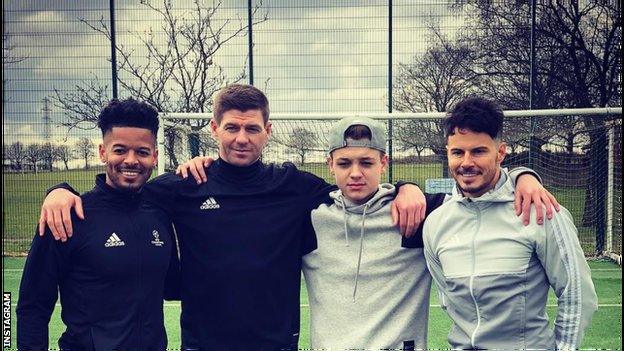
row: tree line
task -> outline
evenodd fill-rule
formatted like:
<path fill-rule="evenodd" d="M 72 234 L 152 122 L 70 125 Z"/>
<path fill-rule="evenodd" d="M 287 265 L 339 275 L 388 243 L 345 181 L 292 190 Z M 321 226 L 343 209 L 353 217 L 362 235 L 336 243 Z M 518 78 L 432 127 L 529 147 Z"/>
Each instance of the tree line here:
<path fill-rule="evenodd" d="M 49 142 L 39 143 L 25 144 L 19 141 L 7 145 L 3 143 L 3 150 L 4 170 L 9 170 L 19 172 L 31 171 L 35 173 L 42 171 L 50 171 L 54 170 L 54 162 L 62 162 L 65 170 L 70 170 L 69 161 L 76 159 L 84 161 L 84 169 L 89 169 L 90 165 L 89 162 L 96 154 L 96 145 L 89 138 L 83 137 L 76 141 L 72 147 L 64 144 L 56 145 Z"/>

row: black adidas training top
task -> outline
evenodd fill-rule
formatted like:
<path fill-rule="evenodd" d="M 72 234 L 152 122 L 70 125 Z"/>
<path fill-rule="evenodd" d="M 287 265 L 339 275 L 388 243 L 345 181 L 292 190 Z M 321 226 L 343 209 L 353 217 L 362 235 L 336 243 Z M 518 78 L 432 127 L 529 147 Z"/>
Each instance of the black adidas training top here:
<path fill-rule="evenodd" d="M 183 349 L 222 350 L 267 350 L 296 349 L 298 343 L 301 266 L 301 256 L 316 248 L 316 240 L 310 220 L 310 211 L 324 201 L 329 201 L 328 192 L 336 188 L 313 174 L 297 170 L 293 164 L 286 163 L 282 166 L 257 162 L 247 167 L 236 167 L 218 158 L 207 170 L 208 182 L 197 186 L 194 179 L 183 180 L 174 174 L 165 174 L 146 184 L 146 191 L 168 210 L 176 228 L 180 244 L 182 313 L 181 320 Z"/>
<path fill-rule="evenodd" d="M 171 234 L 171 225 L 166 213 L 145 201 L 143 194 L 122 192 L 108 186 L 103 175 L 97 175 L 95 188 L 81 196 L 86 218 L 83 222 L 73 214 L 72 219 L 75 235 L 65 243 L 55 241 L 49 230 L 44 236 L 35 235 L 24 269 L 17 308 L 17 344 L 19 350 L 48 350 L 48 324 L 60 291 L 62 310 L 61 317 L 67 328 L 59 340 L 59 349 L 100 350 L 165 350 L 167 342 L 163 319 L 163 298 L 166 276 L 175 280 L 178 267 L 176 247 Z"/>

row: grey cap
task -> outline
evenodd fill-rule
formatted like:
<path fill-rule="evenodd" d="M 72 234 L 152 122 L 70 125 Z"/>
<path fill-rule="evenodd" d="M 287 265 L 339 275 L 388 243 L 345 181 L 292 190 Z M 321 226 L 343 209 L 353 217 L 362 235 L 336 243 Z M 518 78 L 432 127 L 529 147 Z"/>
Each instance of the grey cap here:
<path fill-rule="evenodd" d="M 350 117 L 344 118 L 337 122 L 331 127 L 329 135 L 329 145 L 328 154 L 337 149 L 349 146 L 354 147 L 366 147 L 386 152 L 386 142 L 387 136 L 385 126 L 381 122 L 365 117 L 352 116 L 354 117 Z M 371 140 L 364 139 L 360 140 L 346 139 L 345 134 L 348 128 L 355 125 L 360 125 L 368 127 L 371 133 Z"/>

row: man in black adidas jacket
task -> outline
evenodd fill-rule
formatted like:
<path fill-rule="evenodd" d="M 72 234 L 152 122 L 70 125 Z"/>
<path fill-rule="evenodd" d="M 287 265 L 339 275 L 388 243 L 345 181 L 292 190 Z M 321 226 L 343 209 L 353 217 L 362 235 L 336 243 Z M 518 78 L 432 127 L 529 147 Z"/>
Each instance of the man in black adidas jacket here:
<path fill-rule="evenodd" d="M 336 188 L 315 175 L 297 170 L 290 162 L 280 166 L 262 163 L 259 159 L 271 133 L 267 97 L 253 86 L 235 84 L 224 88 L 217 96 L 213 105 L 212 133 L 219 143 L 219 159 L 208 168 L 207 182 L 199 185 L 192 179 L 182 179 L 172 174 L 165 174 L 146 184 L 146 193 L 167 210 L 173 221 L 180 241 L 182 315 L 181 313 L 182 349 L 190 350 L 296 350 L 299 336 L 299 297 L 301 273 L 301 256 L 317 248 L 309 212 L 329 199 L 328 193 Z M 60 214 L 78 199 L 65 190 L 56 190 L 45 200 L 44 210 Z M 41 223 L 50 225 L 56 236 L 61 236 L 69 225 L 55 222 L 45 215 Z M 401 219 L 412 219 L 409 225 L 403 224 L 403 232 L 412 230 L 405 227 L 414 227 L 414 213 L 401 213 Z M 408 193 L 407 198 L 415 197 L 413 193 Z"/>
<path fill-rule="evenodd" d="M 157 152 L 155 143 L 158 126 L 157 111 L 147 104 L 131 99 L 121 101 L 114 100 L 102 110 L 98 122 L 103 134 L 103 143 L 99 147 L 100 158 L 106 165 L 106 174 L 97 175 L 95 187 L 80 197 L 87 217 L 83 222 L 73 217 L 76 226 L 73 238 L 67 243 L 56 242 L 52 235 L 35 236 L 25 266 L 21 284 L 17 309 L 17 344 L 19 350 L 48 350 L 48 324 L 60 291 L 62 312 L 61 317 L 67 328 L 58 341 L 59 348 L 66 350 L 163 350 L 168 346 L 163 318 L 163 301 L 166 277 L 175 281 L 178 268 L 176 245 L 171 234 L 171 223 L 166 213 L 145 200 L 143 187 L 156 163 Z"/>

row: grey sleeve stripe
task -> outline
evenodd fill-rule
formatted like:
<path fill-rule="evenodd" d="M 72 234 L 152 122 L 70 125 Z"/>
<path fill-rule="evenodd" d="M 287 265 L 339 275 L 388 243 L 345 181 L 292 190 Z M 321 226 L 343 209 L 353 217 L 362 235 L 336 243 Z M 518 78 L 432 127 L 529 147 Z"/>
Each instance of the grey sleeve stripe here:
<path fill-rule="evenodd" d="M 562 316 L 563 329 L 560 335 L 561 339 L 556 341 L 558 349 L 575 349 L 577 345 L 580 325 L 582 304 L 581 287 L 581 278 L 578 264 L 578 260 L 575 253 L 575 243 L 571 242 L 574 238 L 569 235 L 569 229 L 560 216 L 555 215 L 552 220 L 553 234 L 555 236 L 559 251 L 568 276 L 568 280 L 562 296 L 559 299 L 559 303 L 558 314 Z"/>

